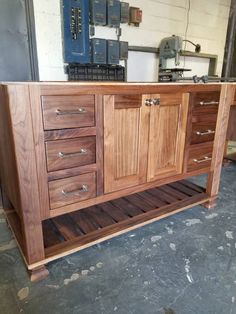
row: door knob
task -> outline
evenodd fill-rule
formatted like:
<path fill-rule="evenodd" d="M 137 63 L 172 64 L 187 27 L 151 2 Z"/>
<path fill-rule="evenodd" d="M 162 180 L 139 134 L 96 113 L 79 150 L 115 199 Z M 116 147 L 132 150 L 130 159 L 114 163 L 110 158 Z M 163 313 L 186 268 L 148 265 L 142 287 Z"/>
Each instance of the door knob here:
<path fill-rule="evenodd" d="M 152 99 L 146 99 L 145 101 L 145 105 L 148 106 L 156 105 L 160 105 L 160 99 L 158 98 L 154 98 Z"/>

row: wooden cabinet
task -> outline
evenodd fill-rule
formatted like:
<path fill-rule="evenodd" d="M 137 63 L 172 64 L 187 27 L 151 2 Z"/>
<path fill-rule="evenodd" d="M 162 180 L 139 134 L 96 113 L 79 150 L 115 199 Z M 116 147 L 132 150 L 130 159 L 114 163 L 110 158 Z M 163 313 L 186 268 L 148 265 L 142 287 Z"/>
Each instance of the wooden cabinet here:
<path fill-rule="evenodd" d="M 159 179 L 164 176 L 170 176 L 182 173 L 183 164 L 188 107 L 188 94 L 173 94 L 157 94 L 135 95 L 130 96 L 124 95 L 120 95 L 104 96 L 104 161 L 105 194 L 107 193 L 143 183 Z"/>
<path fill-rule="evenodd" d="M 203 204 L 209 208 L 214 205 L 218 192 L 224 145 L 230 106 L 233 100 L 235 89 L 233 84 L 169 84 L 83 83 L 15 83 L 0 85 L 0 171 L 5 213 L 23 254 L 32 280 L 42 279 L 48 274 L 45 265 L 51 261 L 67 255 L 193 206 Z M 208 175 L 206 188 L 200 187 L 186 180 L 189 177 L 204 173 Z"/>

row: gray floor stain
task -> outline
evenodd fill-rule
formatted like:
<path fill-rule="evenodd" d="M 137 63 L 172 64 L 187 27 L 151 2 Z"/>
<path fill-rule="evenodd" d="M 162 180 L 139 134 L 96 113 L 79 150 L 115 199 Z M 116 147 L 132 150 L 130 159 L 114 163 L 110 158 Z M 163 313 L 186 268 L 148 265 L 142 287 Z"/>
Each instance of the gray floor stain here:
<path fill-rule="evenodd" d="M 233 236 L 233 232 L 231 231 L 226 231 L 225 234 L 228 239 L 234 239 Z"/>
<path fill-rule="evenodd" d="M 202 221 L 200 219 L 196 218 L 194 219 L 188 219 L 183 222 L 187 225 L 185 226 L 192 226 L 193 225 L 202 223 Z"/>
<path fill-rule="evenodd" d="M 236 164 L 224 168 L 219 197 L 216 208 L 210 211 L 200 206 L 196 206 L 173 216 L 148 225 L 95 246 L 48 264 L 50 275 L 43 281 L 31 284 L 22 259 L 9 230 L 4 222 L 0 224 L 0 313 L 7 314 L 25 313 L 30 314 L 109 314 L 113 313 L 124 314 L 211 314 L 236 313 L 236 250 L 235 243 L 236 221 Z M 201 185 L 205 181 L 205 176 L 192 179 Z"/>
<path fill-rule="evenodd" d="M 13 249 L 14 247 L 15 249 L 17 245 L 14 239 L 11 239 L 13 240 L 9 240 L 11 241 L 3 245 L 0 245 L 0 252 L 1 252 Z"/>
<path fill-rule="evenodd" d="M 153 242 L 153 243 L 157 242 L 162 239 L 162 236 L 152 236 L 151 238 L 151 242 Z"/>

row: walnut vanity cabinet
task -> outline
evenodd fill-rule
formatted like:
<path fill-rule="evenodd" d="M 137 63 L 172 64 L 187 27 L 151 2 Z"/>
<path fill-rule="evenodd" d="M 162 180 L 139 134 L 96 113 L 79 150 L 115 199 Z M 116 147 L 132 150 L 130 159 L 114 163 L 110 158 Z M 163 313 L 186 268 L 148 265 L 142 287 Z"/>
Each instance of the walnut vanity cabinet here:
<path fill-rule="evenodd" d="M 230 104 L 233 100 L 235 89 L 234 84 L 175 84 L 79 83 L 19 83 L 15 84 L 1 84 L 0 89 L 0 141 L 1 179 L 4 209 L 8 221 L 17 241 L 33 281 L 44 278 L 48 273 L 45 265 L 49 262 L 110 238 L 157 220 L 198 204 L 202 204 L 209 208 L 214 206 L 218 192 Z M 207 187 L 200 187 L 185 179 L 204 173 L 208 174 Z"/>

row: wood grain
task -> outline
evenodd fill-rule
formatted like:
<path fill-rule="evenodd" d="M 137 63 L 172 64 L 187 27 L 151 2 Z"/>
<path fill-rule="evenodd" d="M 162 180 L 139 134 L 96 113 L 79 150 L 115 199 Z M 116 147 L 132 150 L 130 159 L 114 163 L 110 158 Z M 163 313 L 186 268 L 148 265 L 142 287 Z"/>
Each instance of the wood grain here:
<path fill-rule="evenodd" d="M 223 84 L 222 87 L 220 97 L 220 102 L 217 120 L 215 138 L 213 149 L 212 159 L 211 166 L 211 170 L 210 174 L 208 178 L 207 187 L 207 194 L 214 199 L 217 195 L 219 190 L 220 178 L 224 153 L 224 147 L 225 143 L 228 124 L 229 115 L 230 111 L 230 107 L 233 101 L 235 93 L 235 85 L 227 84 Z"/>
<path fill-rule="evenodd" d="M 68 178 L 49 182 L 50 209 L 53 209 L 64 206 L 70 204 L 79 202 L 96 196 L 96 173 L 88 173 L 82 175 Z M 88 191 L 80 191 L 84 185 L 88 186 L 87 187 Z M 62 192 L 65 191 L 66 195 Z"/>
<path fill-rule="evenodd" d="M 96 134 L 96 127 L 90 127 L 86 128 L 81 128 L 67 129 L 53 130 L 45 131 L 44 133 L 44 137 L 45 141 L 50 141 L 54 140 L 67 139 L 80 137 L 91 136 L 95 136 Z"/>
<path fill-rule="evenodd" d="M 150 119 L 149 142 L 148 174 L 148 181 L 156 180 L 164 176 L 170 176 L 182 173 L 185 142 L 186 129 L 188 109 L 188 94 L 173 94 L 164 95 L 151 95 L 151 98 L 160 98 L 160 105 L 151 107 Z"/>
<path fill-rule="evenodd" d="M 107 193 L 143 183 L 146 181 L 146 173 L 148 140 L 149 108 L 143 104 L 148 95 L 143 95 L 143 100 L 142 104 L 138 104 L 137 109 L 132 106 L 129 109 L 129 102 L 124 109 L 116 109 L 115 104 L 115 96 L 104 96 L 104 165 L 105 193 Z"/>
<path fill-rule="evenodd" d="M 61 95 L 63 96 L 43 96 L 42 99 L 43 116 L 44 120 L 44 126 L 45 130 L 69 128 L 73 128 L 93 126 L 95 125 L 94 106 L 94 95 L 68 96 Z M 59 110 L 63 112 L 68 112 L 68 114 L 58 115 L 57 112 Z M 80 113 L 74 113 L 79 110 L 80 110 L 85 111 Z"/>
<path fill-rule="evenodd" d="M 48 181 L 52 181 L 60 179 L 66 178 L 83 174 L 97 171 L 97 165 L 95 164 L 92 164 L 88 165 L 77 167 L 66 169 L 50 172 L 48 174 Z"/>
<path fill-rule="evenodd" d="M 26 261 L 30 264 L 38 261 L 44 259 L 43 237 L 41 224 L 40 199 L 38 180 L 37 161 L 36 156 L 33 127 L 30 106 L 30 100 L 29 89 L 27 85 L 23 86 L 16 86 L 12 85 L 8 87 L 9 106 L 11 118 L 15 149 L 15 153 L 18 177 L 19 177 L 19 192 L 21 200 L 22 229 L 23 231 L 26 250 Z"/>
<path fill-rule="evenodd" d="M 47 182 L 47 169 L 45 151 L 43 127 L 42 110 L 41 106 L 40 89 L 36 86 L 29 86 L 30 103 L 29 101 L 32 121 L 32 128 L 34 140 L 34 145 L 36 164 L 38 182 L 39 196 L 40 207 L 41 219 L 47 219 L 49 216 L 49 198 Z"/>
<path fill-rule="evenodd" d="M 103 101 L 103 96 L 101 95 L 96 95 L 95 98 L 95 107 L 96 127 L 96 131 L 97 129 L 96 136 L 96 155 L 97 175 L 97 195 L 103 195 L 104 193 L 104 122 Z"/>
<path fill-rule="evenodd" d="M 96 163 L 96 136 L 90 137 L 85 137 L 70 139 L 63 140 L 51 141 L 46 142 L 46 148 L 47 168 L 49 172 L 59 170 L 76 167 L 92 164 Z M 61 153 L 64 156 L 60 156 Z"/>

